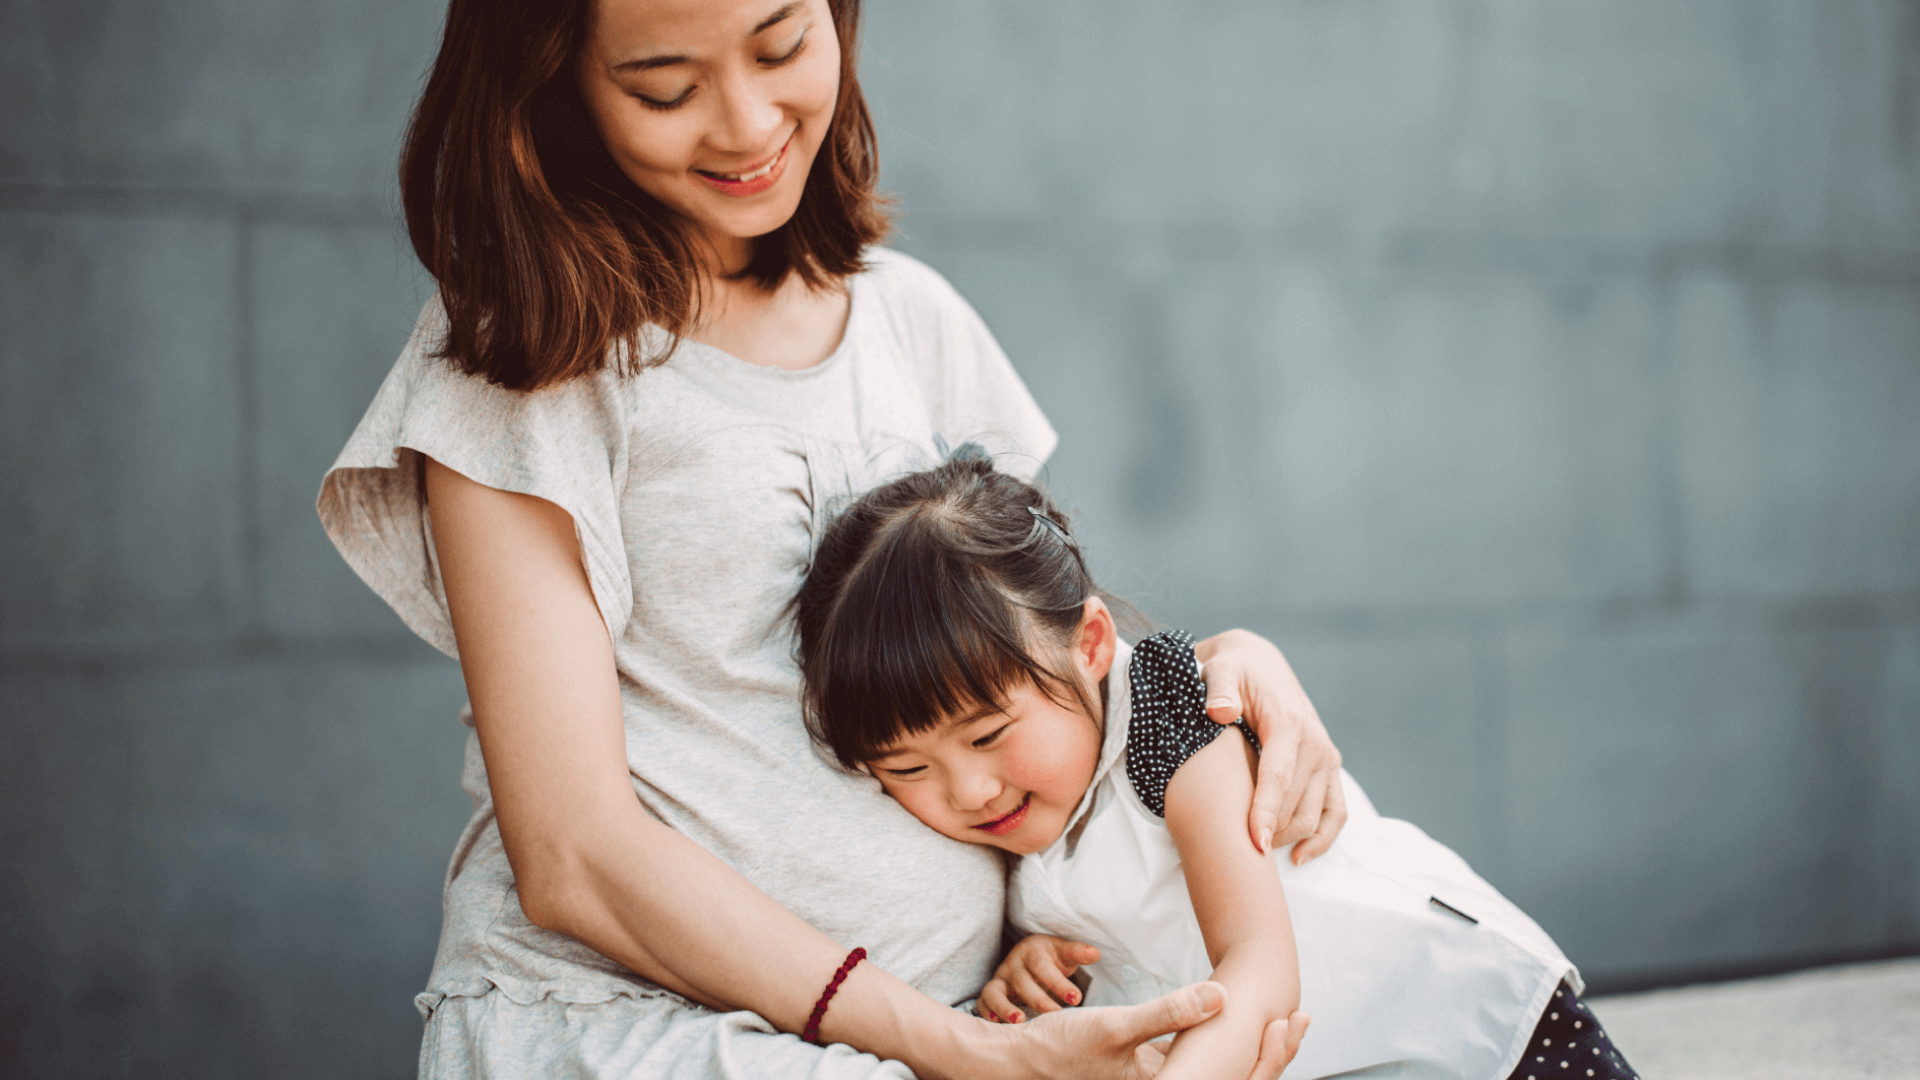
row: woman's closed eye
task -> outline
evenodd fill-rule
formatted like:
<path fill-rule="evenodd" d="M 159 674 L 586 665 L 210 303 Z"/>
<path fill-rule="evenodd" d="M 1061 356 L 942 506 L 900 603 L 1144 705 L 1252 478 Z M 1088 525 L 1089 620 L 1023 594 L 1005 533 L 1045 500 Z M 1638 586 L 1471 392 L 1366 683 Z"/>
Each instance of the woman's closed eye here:
<path fill-rule="evenodd" d="M 773 57 L 761 57 L 758 61 L 763 67 L 774 68 L 785 66 L 798 58 L 807 45 L 807 35 L 811 27 L 802 30 L 792 46 L 781 55 Z"/>
<path fill-rule="evenodd" d="M 692 96 L 697 87 L 689 85 L 676 96 L 667 100 L 663 100 L 636 92 L 631 95 L 647 108 L 659 111 L 668 111 L 679 108 Z"/>
<path fill-rule="evenodd" d="M 671 98 L 664 98 L 637 92 L 631 95 L 647 108 L 659 111 L 669 111 L 678 108 L 687 102 L 697 89 L 697 85 L 690 85 Z M 778 68 L 786 66 L 799 58 L 807 46 L 810 27 L 802 30 L 791 46 L 781 55 L 757 58 L 757 62 L 764 68 Z"/>

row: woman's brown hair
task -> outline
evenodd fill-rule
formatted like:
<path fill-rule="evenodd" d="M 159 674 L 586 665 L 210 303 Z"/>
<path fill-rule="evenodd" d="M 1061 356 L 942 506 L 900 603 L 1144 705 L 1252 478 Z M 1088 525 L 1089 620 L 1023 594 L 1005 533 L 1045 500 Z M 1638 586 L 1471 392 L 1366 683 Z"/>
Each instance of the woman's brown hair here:
<path fill-rule="evenodd" d="M 441 47 L 407 133 L 399 170 L 402 200 L 414 252 L 436 280 L 449 325 L 436 353 L 460 369 L 510 389 L 529 390 L 597 372 L 612 362 L 628 373 L 663 361 L 696 320 L 700 296 L 695 250 L 671 210 L 633 184 L 614 163 L 588 119 L 572 71 L 589 31 L 595 0 L 451 0 Z M 793 274 L 820 288 L 861 270 L 863 250 L 885 236 L 889 223 L 875 188 L 878 170 L 874 129 L 855 74 L 860 0 L 828 0 L 841 50 L 840 91 L 830 127 L 792 219 L 756 241 L 754 258 L 740 276 L 770 290 Z M 642 340 L 648 324 L 666 329 L 669 336 Z"/>

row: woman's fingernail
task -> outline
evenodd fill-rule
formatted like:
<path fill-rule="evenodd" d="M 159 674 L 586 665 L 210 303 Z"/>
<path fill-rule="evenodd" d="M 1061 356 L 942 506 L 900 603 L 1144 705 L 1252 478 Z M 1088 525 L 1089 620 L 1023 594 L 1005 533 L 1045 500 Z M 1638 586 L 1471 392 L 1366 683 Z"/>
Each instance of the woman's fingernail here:
<path fill-rule="evenodd" d="M 1009 1021 L 1016 1024 L 1021 1023 L 1023 1019 L 1023 1015 L 1019 1012 L 1010 1013 Z"/>
<path fill-rule="evenodd" d="M 1078 995 L 1070 992 L 1065 997 L 1066 1003 L 1070 1005 L 1077 1005 L 1079 1001 Z"/>

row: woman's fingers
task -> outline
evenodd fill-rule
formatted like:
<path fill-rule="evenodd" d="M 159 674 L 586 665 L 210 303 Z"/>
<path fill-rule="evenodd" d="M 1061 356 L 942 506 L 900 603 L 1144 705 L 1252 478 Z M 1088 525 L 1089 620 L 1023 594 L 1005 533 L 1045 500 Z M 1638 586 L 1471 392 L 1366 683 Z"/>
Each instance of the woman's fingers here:
<path fill-rule="evenodd" d="M 1314 773 L 1307 777 L 1293 815 L 1272 841 L 1276 847 L 1288 845 L 1315 835 L 1326 806 L 1326 795 L 1329 777 L 1324 773 Z"/>
<path fill-rule="evenodd" d="M 1250 836 L 1261 851 L 1270 851 L 1280 828 L 1299 819 L 1309 782 L 1318 775 L 1324 784 L 1339 769 L 1340 757 L 1283 654 L 1263 638 L 1244 631 L 1229 631 L 1196 645 L 1196 652 L 1205 662 L 1208 717 L 1221 724 L 1244 718 L 1261 741 L 1261 756 L 1249 821 Z M 1317 826 L 1322 806 L 1312 806 L 1308 819 Z M 1314 834 L 1310 827 L 1292 840 Z"/>
<path fill-rule="evenodd" d="M 1146 1080 L 1157 1073 L 1165 1048 L 1151 1045 L 1153 1040 L 1185 1030 L 1217 1014 L 1226 1002 L 1226 990 L 1221 984 L 1210 982 L 1193 985 L 1138 1006 L 1063 1010 L 1019 1026 L 1008 1033 L 1023 1041 L 1016 1047 L 1016 1058 L 1032 1076 L 1071 1078 L 1078 1080 Z"/>
<path fill-rule="evenodd" d="M 1275 1019 L 1264 1030 L 1256 1063 L 1249 1080 L 1276 1080 L 1297 1053 L 1310 1020 L 1306 1014 L 1296 1011 L 1284 1020 Z"/>
<path fill-rule="evenodd" d="M 1210 981 L 1189 986 L 1138 1006 L 1088 1011 L 1111 1014 L 1116 1025 L 1115 1035 L 1129 1044 L 1137 1046 L 1167 1035 L 1171 1035 L 1200 1023 L 1219 1012 L 1226 1003 L 1227 992 L 1223 985 Z"/>
<path fill-rule="evenodd" d="M 1324 808 L 1313 834 L 1298 842 L 1293 849 L 1292 858 L 1297 866 L 1326 853 L 1349 818 L 1345 801 L 1343 788 L 1336 775 L 1325 787 Z"/>
<path fill-rule="evenodd" d="M 1277 725 L 1267 730 L 1255 729 L 1262 741 L 1256 785 L 1249 826 L 1256 844 L 1264 852 L 1271 851 L 1276 842 L 1279 824 L 1292 819 L 1300 802 L 1305 783 L 1312 775 L 1311 765 L 1300 757 L 1299 736 L 1288 738 L 1283 727 Z"/>

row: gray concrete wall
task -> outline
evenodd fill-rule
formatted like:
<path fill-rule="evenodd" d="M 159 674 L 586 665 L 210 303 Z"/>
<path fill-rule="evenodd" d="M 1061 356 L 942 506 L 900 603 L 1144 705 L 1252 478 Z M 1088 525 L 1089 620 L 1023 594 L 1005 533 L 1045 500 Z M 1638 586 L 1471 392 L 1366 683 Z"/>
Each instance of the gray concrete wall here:
<path fill-rule="evenodd" d="M 891 187 L 906 199 L 900 245 L 941 268 L 982 311 L 1065 436 L 1049 480 L 1078 511 L 1107 583 L 1176 625 L 1255 627 L 1285 646 L 1359 776 L 1385 811 L 1420 821 L 1528 907 L 1601 982 L 1920 948 L 1920 5 L 1897 0 L 1012 2 L 872 3 L 865 69 Z M 460 821 L 458 671 L 409 636 L 332 554 L 310 510 L 317 481 L 401 344 L 425 287 L 395 226 L 390 179 L 401 125 L 436 40 L 439 6 L 418 0 L 313 5 L 6 1 L 0 12 L 0 600 L 0 1072 L 36 1077 L 409 1075 L 419 1027 L 409 1004 L 432 956 L 439 878 Z"/>

